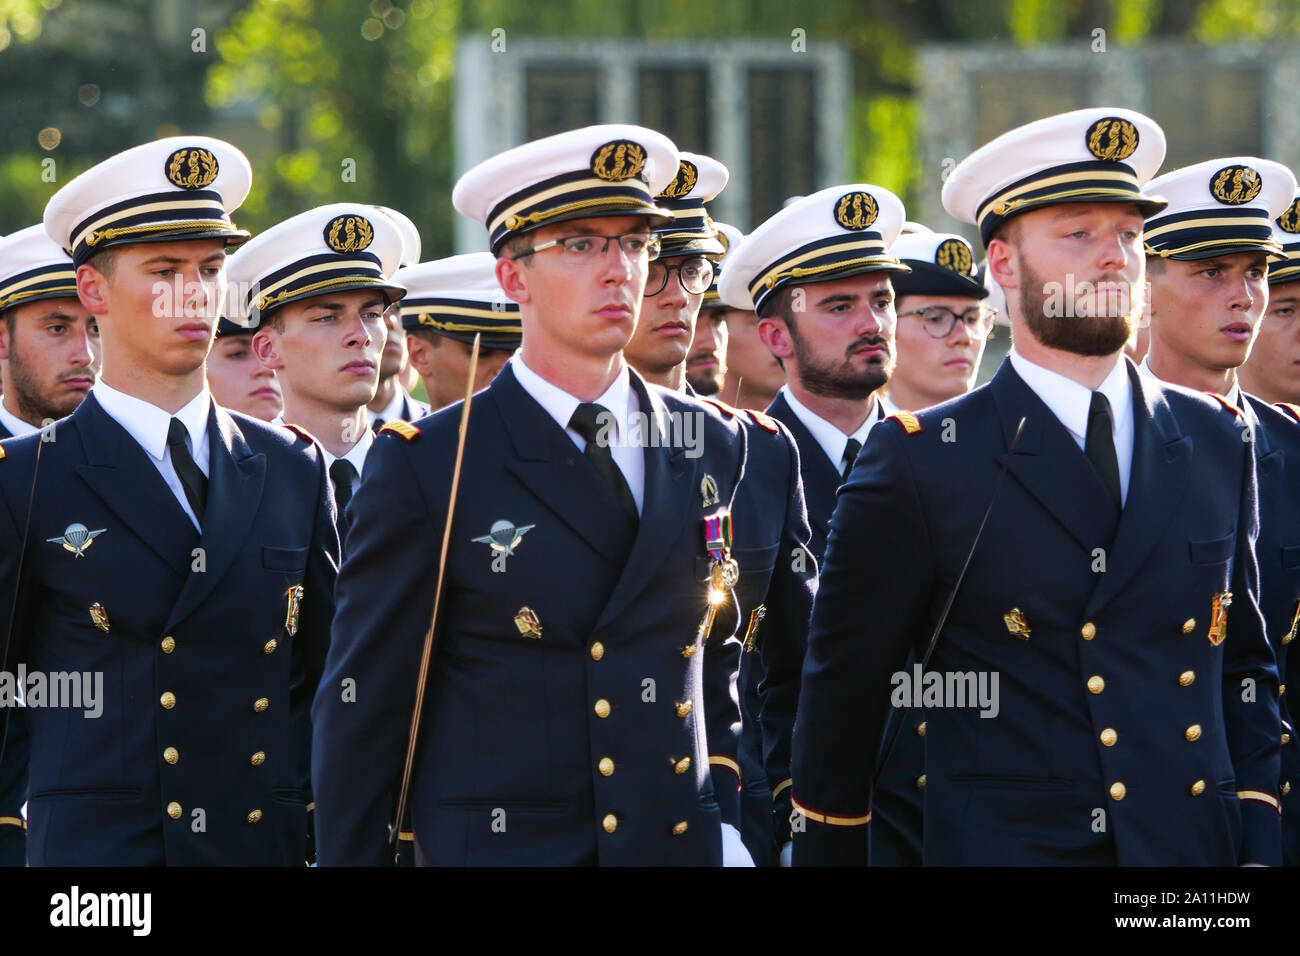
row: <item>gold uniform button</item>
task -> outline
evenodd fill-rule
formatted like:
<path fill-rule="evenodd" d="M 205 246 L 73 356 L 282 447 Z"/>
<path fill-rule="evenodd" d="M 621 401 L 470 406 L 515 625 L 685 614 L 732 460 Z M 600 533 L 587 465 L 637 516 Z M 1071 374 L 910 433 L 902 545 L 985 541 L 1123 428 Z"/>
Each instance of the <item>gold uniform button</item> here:
<path fill-rule="evenodd" d="M 268 655 L 274 652 L 278 646 L 278 641 L 274 638 L 267 641 L 263 648 L 263 652 Z"/>
<path fill-rule="evenodd" d="M 693 705 L 693 701 L 675 702 L 675 712 L 677 717 L 684 718 L 692 711 Z"/>
<path fill-rule="evenodd" d="M 1181 629 L 1184 634 L 1191 633 L 1196 626 L 1196 622 L 1195 618 L 1188 618 L 1182 625 Z"/>
<path fill-rule="evenodd" d="M 618 818 L 613 814 L 607 814 L 602 821 L 602 826 L 606 833 L 614 833 L 618 824 Z"/>
<path fill-rule="evenodd" d="M 1284 745 L 1288 744 L 1291 740 L 1291 735 L 1284 732 L 1281 736 L 1281 743 Z"/>
<path fill-rule="evenodd" d="M 1100 694 L 1103 690 L 1105 686 L 1105 682 L 1100 675 L 1094 675 L 1087 680 L 1087 689 L 1094 694 Z"/>
<path fill-rule="evenodd" d="M 1178 680 L 1179 684 L 1184 687 L 1189 686 L 1195 681 L 1195 673 L 1191 669 L 1180 674 Z"/>
<path fill-rule="evenodd" d="M 1095 624 L 1091 622 L 1087 622 L 1082 627 L 1080 632 L 1083 639 L 1090 641 L 1096 636 L 1096 629 Z"/>
<path fill-rule="evenodd" d="M 688 830 L 688 823 L 685 821 L 681 821 L 674 825 L 672 829 L 672 833 L 674 836 L 683 834 Z"/>
<path fill-rule="evenodd" d="M 163 652 L 170 655 L 174 650 L 176 645 L 175 637 L 167 636 L 162 640 L 160 645 Z"/>
<path fill-rule="evenodd" d="M 600 718 L 607 718 L 611 710 L 611 706 L 608 700 L 602 698 L 596 701 L 594 707 L 595 714 Z"/>
<path fill-rule="evenodd" d="M 1294 638 L 1294 633 L 1289 633 L 1282 638 L 1281 643 L 1284 646 L 1289 644 Z"/>
<path fill-rule="evenodd" d="M 176 704 L 176 696 L 171 691 L 162 693 L 160 699 L 160 703 L 163 708 L 169 710 L 174 708 Z"/>
<path fill-rule="evenodd" d="M 1185 732 L 1185 737 L 1189 742 L 1198 740 L 1202 734 L 1202 727 L 1198 724 L 1190 725 Z"/>
<path fill-rule="evenodd" d="M 1283 796 L 1288 795 L 1291 789 L 1291 785 L 1289 781 L 1285 781 L 1282 785 L 1280 791 Z"/>
<path fill-rule="evenodd" d="M 685 645 L 681 650 L 681 656 L 688 659 L 694 656 L 699 646 L 694 644 Z"/>
<path fill-rule="evenodd" d="M 1112 728 L 1105 728 L 1100 735 L 1100 740 L 1103 745 L 1107 747 L 1114 746 L 1118 738 L 1117 732 Z"/>
<path fill-rule="evenodd" d="M 266 756 L 265 752 L 259 751 L 250 756 L 250 764 L 253 766 L 260 766 L 265 762 Z"/>
<path fill-rule="evenodd" d="M 1203 779 L 1199 779 L 1194 782 L 1190 788 L 1190 794 L 1193 796 L 1199 796 L 1206 790 L 1206 784 Z"/>
<path fill-rule="evenodd" d="M 1279 688 L 1279 696 L 1283 695 L 1286 690 L 1286 685 L 1282 684 Z"/>
<path fill-rule="evenodd" d="M 916 789 L 924 789 L 926 785 L 926 775 L 922 774 L 916 779 L 915 783 Z"/>
<path fill-rule="evenodd" d="M 598 766 L 599 772 L 605 776 L 609 776 L 613 774 L 614 770 L 614 761 L 608 757 L 604 757 L 599 761 Z"/>
<path fill-rule="evenodd" d="M 254 712 L 261 713 L 267 710 L 269 706 L 269 699 L 265 698 L 259 698 L 254 702 L 253 707 Z"/>
<path fill-rule="evenodd" d="M 1122 800 L 1125 796 L 1127 791 L 1125 785 L 1121 782 L 1114 782 L 1109 789 L 1109 793 L 1112 798 L 1116 800 Z"/>
<path fill-rule="evenodd" d="M 175 819 L 179 819 L 183 812 L 182 807 L 178 802 L 172 801 L 167 806 L 166 811 L 170 818 Z"/>
<path fill-rule="evenodd" d="M 169 764 L 175 765 L 179 759 L 179 753 L 177 748 L 168 746 L 163 752 L 163 759 Z"/>
<path fill-rule="evenodd" d="M 251 824 L 259 822 L 262 818 L 263 814 L 260 809 L 253 809 L 247 816 L 247 822 Z"/>
<path fill-rule="evenodd" d="M 592 644 L 590 651 L 590 655 L 592 659 L 598 661 L 602 659 L 604 654 L 604 648 L 602 642 L 597 641 Z"/>
<path fill-rule="evenodd" d="M 916 727 L 916 732 L 918 736 L 923 737 L 926 735 L 927 723 L 923 721 Z"/>
<path fill-rule="evenodd" d="M 691 766 L 691 757 L 685 757 L 675 763 L 674 768 L 674 772 L 677 774 L 685 773 Z"/>

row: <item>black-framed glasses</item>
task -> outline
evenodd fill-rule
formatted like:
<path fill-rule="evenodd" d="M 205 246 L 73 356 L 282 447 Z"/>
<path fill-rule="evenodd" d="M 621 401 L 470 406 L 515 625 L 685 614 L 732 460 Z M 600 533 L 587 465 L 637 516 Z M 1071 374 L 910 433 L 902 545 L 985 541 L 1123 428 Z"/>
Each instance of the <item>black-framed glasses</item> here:
<path fill-rule="evenodd" d="M 968 332 L 977 337 L 987 334 L 992 328 L 995 310 L 983 307 L 973 308 L 959 314 L 950 309 L 939 305 L 897 313 L 898 317 L 917 315 L 925 332 L 933 338 L 942 339 L 950 335 L 959 319 L 963 322 Z"/>
<path fill-rule="evenodd" d="M 712 282 L 714 274 L 714 267 L 710 259 L 700 256 L 683 259 L 680 263 L 671 265 L 658 261 L 652 262 L 648 270 L 644 296 L 651 297 L 660 293 L 667 285 L 670 273 L 675 272 L 684 291 L 690 294 L 702 294 L 707 291 Z"/>
<path fill-rule="evenodd" d="M 617 241 L 624 254 L 630 259 L 636 259 L 645 254 L 651 261 L 657 257 L 660 247 L 660 238 L 650 233 L 632 233 L 611 236 L 603 235 L 581 235 L 558 238 L 527 249 L 512 256 L 513 260 L 553 247 L 560 247 L 566 260 L 581 262 L 592 260 L 606 253 L 611 241 Z"/>

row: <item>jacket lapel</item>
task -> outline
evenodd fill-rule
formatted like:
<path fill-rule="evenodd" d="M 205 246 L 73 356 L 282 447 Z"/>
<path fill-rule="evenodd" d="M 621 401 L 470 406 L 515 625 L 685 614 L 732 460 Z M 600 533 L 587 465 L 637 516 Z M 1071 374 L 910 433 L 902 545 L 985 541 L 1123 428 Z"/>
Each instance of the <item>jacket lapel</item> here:
<path fill-rule="evenodd" d="M 684 449 L 671 442 L 656 442 L 644 437 L 645 485 L 643 506 L 636 536 L 616 587 L 602 612 L 598 626 L 617 617 L 635 597 L 654 580 L 670 549 L 679 543 L 682 526 L 692 512 L 692 503 L 698 508 L 693 492 L 698 483 L 695 464 L 685 456 Z M 631 384 L 638 397 L 642 412 L 651 418 L 646 427 L 659 435 L 670 436 L 674 434 L 666 407 L 660 397 L 647 388 L 638 374 L 631 370 Z"/>
<path fill-rule="evenodd" d="M 560 425 L 519 383 L 508 364 L 498 374 L 486 392 L 497 405 L 500 417 L 514 447 L 514 457 L 506 459 L 505 466 L 535 498 L 612 565 L 622 568 L 626 561 L 629 543 L 624 521 L 603 520 L 593 503 L 607 502 L 610 509 L 619 508 L 613 494 Z"/>
<path fill-rule="evenodd" d="M 1024 417 L 1025 425 L 1008 470 L 1015 480 L 1051 514 L 1085 551 L 1109 545 L 1114 535 L 1116 516 L 1113 501 L 1093 466 L 1059 419 L 1015 371 L 1009 360 L 1005 360 L 990 384 L 1008 448 L 1011 444 L 1020 420 Z M 1000 466 L 1007 461 L 1006 451 L 996 457 Z"/>
<path fill-rule="evenodd" d="M 86 464 L 75 466 L 76 473 L 87 486 L 121 520 L 124 530 L 133 534 L 154 552 L 182 578 L 188 577 L 192 549 L 199 538 L 194 527 L 148 455 L 119 423 L 104 411 L 92 392 L 72 415 L 85 452 Z"/>
<path fill-rule="evenodd" d="M 1107 553 L 1107 567 L 1089 603 L 1088 614 L 1093 615 L 1118 593 L 1143 566 L 1147 556 L 1164 533 L 1186 494 L 1191 478 L 1189 464 L 1193 446 L 1192 439 L 1182 433 L 1158 383 L 1144 377 L 1130 364 L 1128 370 L 1132 385 L 1135 420 L 1133 458 L 1127 499 L 1112 546 Z"/>
<path fill-rule="evenodd" d="M 266 470 L 265 454 L 254 454 L 231 416 L 213 402 L 210 408 L 208 431 L 210 459 L 206 511 L 199 547 L 203 550 L 205 572 L 190 575 L 173 609 L 168 628 L 173 627 L 202 603 L 223 578 L 238 556 L 259 510 Z"/>
<path fill-rule="evenodd" d="M 786 425 L 791 432 L 799 451 L 802 478 L 810 523 L 824 539 L 829 534 L 829 521 L 834 509 L 836 494 L 843 478 L 832 464 L 822 448 L 785 399 L 783 394 L 779 393 L 767 410 L 767 414 Z"/>

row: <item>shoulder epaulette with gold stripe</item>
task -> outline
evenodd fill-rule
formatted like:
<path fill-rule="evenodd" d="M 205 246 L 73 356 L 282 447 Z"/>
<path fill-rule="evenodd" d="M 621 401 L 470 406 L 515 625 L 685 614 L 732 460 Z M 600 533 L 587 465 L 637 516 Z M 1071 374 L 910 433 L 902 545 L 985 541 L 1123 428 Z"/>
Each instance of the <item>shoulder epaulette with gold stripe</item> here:
<path fill-rule="evenodd" d="M 284 427 L 309 442 L 316 443 L 316 439 L 311 433 L 301 426 L 289 423 L 284 423 Z"/>
<path fill-rule="evenodd" d="M 1275 405 L 1287 412 L 1300 423 L 1300 405 L 1286 402 L 1280 402 Z"/>
<path fill-rule="evenodd" d="M 923 430 L 920 422 L 916 415 L 908 411 L 901 410 L 894 414 L 889 416 L 887 420 L 891 419 L 898 421 L 908 435 L 919 433 Z"/>
<path fill-rule="evenodd" d="M 380 435 L 386 432 L 396 434 L 408 442 L 412 442 L 418 438 L 420 434 L 420 430 L 415 426 L 406 421 L 398 419 L 387 421 L 379 430 Z"/>
<path fill-rule="evenodd" d="M 715 406 L 729 418 L 734 418 L 737 414 L 737 410 L 723 402 L 711 397 L 703 396 L 697 396 L 701 400 Z"/>
<path fill-rule="evenodd" d="M 774 434 L 779 434 L 779 426 L 775 419 L 763 412 L 752 409 L 745 409 L 748 413 L 760 427 Z"/>
<path fill-rule="evenodd" d="M 1204 393 L 1220 402 L 1226 409 L 1234 413 L 1234 415 L 1239 417 L 1243 414 L 1241 410 L 1234 405 L 1224 396 L 1216 392 L 1208 391 Z"/>

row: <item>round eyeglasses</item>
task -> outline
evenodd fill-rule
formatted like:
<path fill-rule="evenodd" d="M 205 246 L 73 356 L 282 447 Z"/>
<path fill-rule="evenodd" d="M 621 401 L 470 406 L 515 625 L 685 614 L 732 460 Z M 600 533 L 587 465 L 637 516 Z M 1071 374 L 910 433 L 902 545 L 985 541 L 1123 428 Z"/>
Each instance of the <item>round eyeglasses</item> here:
<path fill-rule="evenodd" d="M 917 315 L 925 332 L 933 338 L 942 339 L 950 335 L 959 319 L 963 322 L 968 332 L 976 337 L 988 334 L 992 329 L 995 311 L 987 308 L 973 308 L 959 314 L 950 309 L 940 306 L 933 306 L 925 308 L 896 313 L 899 317 Z"/>
<path fill-rule="evenodd" d="M 714 274 L 714 266 L 710 260 L 701 256 L 684 258 L 681 262 L 671 265 L 658 261 L 651 262 L 648 269 L 644 296 L 651 297 L 660 293 L 667 285 L 670 273 L 676 272 L 682 289 L 689 294 L 702 294 L 707 291 L 712 282 Z"/>

